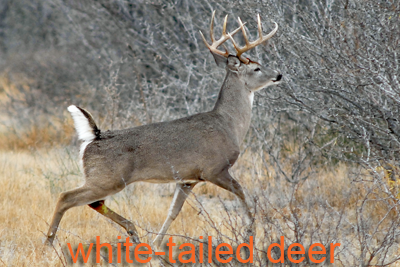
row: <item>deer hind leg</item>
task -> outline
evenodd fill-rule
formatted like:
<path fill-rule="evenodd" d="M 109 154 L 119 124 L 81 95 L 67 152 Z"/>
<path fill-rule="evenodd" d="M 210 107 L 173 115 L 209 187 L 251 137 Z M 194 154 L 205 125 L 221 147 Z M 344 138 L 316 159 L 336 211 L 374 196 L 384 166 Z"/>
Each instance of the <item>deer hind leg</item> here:
<path fill-rule="evenodd" d="M 110 219 L 125 229 L 129 235 L 135 243 L 140 243 L 136 228 L 135 227 L 132 222 L 119 215 L 109 208 L 104 204 L 104 200 L 100 200 L 87 205 L 106 217 Z"/>
<path fill-rule="evenodd" d="M 173 222 L 178 215 L 183 205 L 189 194 L 193 188 L 197 183 L 185 184 L 181 183 L 177 183 L 173 199 L 171 205 L 169 209 L 168 215 L 160 231 L 154 240 L 154 244 L 158 247 L 159 247 L 163 239 L 164 235 L 167 231 L 172 222 Z"/>
<path fill-rule="evenodd" d="M 67 210 L 73 207 L 80 206 L 92 203 L 102 199 L 116 192 L 109 191 L 98 188 L 88 186 L 84 184 L 84 186 L 68 191 L 61 193 L 58 200 L 51 223 L 48 231 L 47 238 L 47 244 L 51 245 L 53 242 L 60 222 L 63 216 Z"/>

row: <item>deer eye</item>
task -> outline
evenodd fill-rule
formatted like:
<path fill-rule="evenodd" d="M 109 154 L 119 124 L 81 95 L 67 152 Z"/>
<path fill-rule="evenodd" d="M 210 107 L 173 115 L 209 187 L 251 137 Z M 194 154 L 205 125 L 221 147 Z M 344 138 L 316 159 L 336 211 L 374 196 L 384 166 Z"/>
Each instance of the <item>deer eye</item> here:
<path fill-rule="evenodd" d="M 255 71 L 260 71 L 260 68 L 256 68 L 256 69 L 253 70 Z"/>

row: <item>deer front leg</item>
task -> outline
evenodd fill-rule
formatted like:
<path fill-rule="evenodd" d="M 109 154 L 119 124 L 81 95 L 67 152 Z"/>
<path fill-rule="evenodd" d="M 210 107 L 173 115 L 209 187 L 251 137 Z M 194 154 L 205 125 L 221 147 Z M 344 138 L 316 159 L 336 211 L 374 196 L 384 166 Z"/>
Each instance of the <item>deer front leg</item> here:
<path fill-rule="evenodd" d="M 252 215 L 246 201 L 245 195 L 243 189 L 239 183 L 229 174 L 228 169 L 224 169 L 219 175 L 214 176 L 211 182 L 218 186 L 231 192 L 236 195 L 239 199 L 241 206 L 244 208 L 247 220 L 246 219 L 245 231 L 245 235 L 244 237 L 246 242 L 250 242 L 250 236 L 252 236 L 254 241 L 256 232 L 255 229 L 254 217 Z M 244 255 L 247 260 L 250 257 L 251 253 L 247 248 L 245 248 Z"/>
<path fill-rule="evenodd" d="M 169 210 L 167 218 L 164 223 L 160 231 L 154 240 L 154 244 L 158 247 L 159 247 L 163 239 L 164 235 L 167 231 L 172 222 L 173 222 L 178 215 L 188 195 L 193 188 L 197 183 L 185 184 L 181 183 L 177 183 L 174 196 Z"/>
<path fill-rule="evenodd" d="M 229 174 L 228 169 L 224 169 L 219 175 L 214 176 L 214 179 L 210 180 L 212 183 L 222 188 L 231 192 L 236 195 L 239 199 L 241 205 L 245 211 L 246 219 L 246 231 L 248 236 L 253 236 L 255 235 L 255 231 L 254 218 L 250 211 L 250 209 L 247 204 L 245 196 L 243 189 L 239 183 Z"/>
<path fill-rule="evenodd" d="M 136 228 L 135 227 L 132 222 L 119 215 L 109 208 L 104 204 L 104 200 L 101 200 L 87 205 L 101 214 L 110 219 L 125 229 L 130 237 L 131 237 L 133 242 L 136 243 L 140 243 Z"/>

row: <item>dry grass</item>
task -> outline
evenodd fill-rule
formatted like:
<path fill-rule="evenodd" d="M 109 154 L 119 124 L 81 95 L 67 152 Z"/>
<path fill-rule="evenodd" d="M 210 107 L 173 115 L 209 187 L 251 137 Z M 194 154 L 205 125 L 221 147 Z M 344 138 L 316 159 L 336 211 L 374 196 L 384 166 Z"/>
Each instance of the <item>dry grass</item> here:
<path fill-rule="evenodd" d="M 0 153 L 0 166 L 1 170 L 0 181 L 1 209 L 0 214 L 1 230 L 0 251 L 1 265 L 10 266 L 63 266 L 64 257 L 58 245 L 69 243 L 74 244 L 83 243 L 93 239 L 97 236 L 101 236 L 102 242 L 116 242 L 118 235 L 126 236 L 120 228 L 99 215 L 88 207 L 77 207 L 68 211 L 62 221 L 61 228 L 57 234 L 58 241 L 55 246 L 59 254 L 43 245 L 45 234 L 55 206 L 55 202 L 58 192 L 75 187 L 82 182 L 78 168 L 75 162 L 76 158 L 69 160 L 67 151 L 54 149 L 47 151 L 42 150 L 35 153 L 24 151 L 15 152 L 9 151 Z M 173 188 L 169 186 L 159 186 L 147 184 L 136 184 L 108 201 L 111 208 L 131 219 L 139 226 L 139 230 L 143 242 L 148 242 L 155 236 L 140 228 L 157 231 L 165 218 L 173 192 Z M 186 204 L 182 213 L 170 228 L 170 233 L 185 234 L 192 236 L 198 236 L 205 224 L 200 221 L 193 223 L 199 217 L 197 210 Z M 164 196 L 160 196 L 157 192 L 163 192 Z"/>
<path fill-rule="evenodd" d="M 78 186 L 82 181 L 75 151 L 71 153 L 66 149 L 53 149 L 47 150 L 43 149 L 33 152 L 23 151 L 1 151 L 0 156 L 0 187 L 1 203 L 0 220 L 1 224 L 0 233 L 0 266 L 64 266 L 67 255 L 63 254 L 61 247 L 68 243 L 75 244 L 88 242 L 100 235 L 102 242 L 117 242 L 117 235 L 126 236 L 123 230 L 86 206 L 74 208 L 67 212 L 61 223 L 54 249 L 42 245 L 55 204 L 56 198 L 59 192 Z M 345 166 L 340 166 L 332 170 L 323 172 L 317 181 L 307 180 L 296 188 L 296 204 L 279 207 L 277 197 L 286 195 L 290 188 L 286 183 L 275 179 L 272 175 L 266 175 L 256 156 L 246 153 L 239 161 L 233 172 L 249 192 L 268 192 L 271 205 L 265 212 L 280 223 L 288 237 L 294 234 L 284 227 L 288 224 L 285 218 L 294 212 L 299 216 L 314 216 L 318 213 L 303 209 L 307 202 L 310 209 L 318 209 L 318 204 L 314 199 L 322 199 L 330 203 L 335 209 L 347 208 L 350 212 L 362 199 L 362 193 L 357 194 L 357 189 L 353 190 L 354 195 L 349 198 L 342 195 L 352 184 L 346 177 L 348 170 Z M 225 191 L 209 184 L 201 184 L 194 191 L 196 198 L 191 197 L 167 233 L 190 236 L 197 239 L 199 235 L 232 236 L 227 219 L 233 220 L 232 225 L 240 226 L 240 214 L 234 212 L 235 198 Z M 130 186 L 122 192 L 108 200 L 108 206 L 134 222 L 138 227 L 142 242 L 150 243 L 154 236 L 153 232 L 157 232 L 166 216 L 173 192 L 173 185 L 158 185 L 138 183 Z M 272 240 L 281 234 L 277 231 L 269 237 L 263 236 L 264 226 L 259 216 L 257 228 L 259 235 L 258 245 L 262 244 L 261 239 Z M 214 223 L 221 233 L 216 232 L 206 218 L 205 212 L 199 213 L 201 205 Z M 185 241 L 175 236 L 177 243 Z M 348 220 L 356 220 L 349 215 Z M 221 204 L 220 200 L 225 203 L 225 207 Z M 317 215 L 314 221 L 318 221 Z"/>

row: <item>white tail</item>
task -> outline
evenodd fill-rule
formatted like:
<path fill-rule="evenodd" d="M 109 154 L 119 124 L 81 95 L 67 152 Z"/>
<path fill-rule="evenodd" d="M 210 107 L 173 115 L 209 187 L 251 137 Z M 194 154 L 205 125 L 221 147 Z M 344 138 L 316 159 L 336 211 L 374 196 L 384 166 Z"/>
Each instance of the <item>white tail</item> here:
<path fill-rule="evenodd" d="M 70 112 L 72 117 L 74 121 L 75 128 L 78 134 L 78 138 L 83 141 L 80 147 L 80 158 L 82 161 L 84 152 L 87 146 L 95 139 L 99 137 L 101 131 L 97 127 L 91 114 L 86 110 L 82 108 L 78 107 L 74 105 L 68 106 L 68 111 Z"/>
<path fill-rule="evenodd" d="M 81 108 L 74 105 L 72 105 L 68 107 L 68 111 L 70 112 L 73 119 L 74 120 L 75 128 L 78 134 L 78 138 L 83 141 L 87 142 L 91 142 L 92 141 L 99 135 L 99 131 L 90 113 L 84 109 Z"/>
<path fill-rule="evenodd" d="M 277 24 L 273 32 L 263 37 L 260 19 L 258 19 L 259 40 L 252 42 L 248 41 L 244 24 L 239 20 L 240 27 L 230 33 L 226 33 L 226 18 L 224 23 L 222 37 L 216 41 L 213 32 L 214 12 L 210 28 L 212 45 L 202 38 L 213 55 L 218 65 L 226 68 L 226 76 L 213 110 L 172 121 L 152 124 L 123 130 L 100 132 L 89 112 L 76 106 L 70 106 L 68 109 L 72 114 L 79 137 L 84 141 L 81 151 L 86 183 L 81 187 L 62 193 L 59 198 L 47 236 L 48 244 L 52 243 L 63 214 L 70 208 L 87 204 L 98 212 L 122 226 L 132 238 L 134 242 L 140 242 L 134 224 L 105 206 L 104 199 L 122 190 L 129 184 L 137 181 L 166 183 L 167 182 L 176 183 L 175 194 L 166 219 L 154 242 L 159 245 L 170 225 L 179 213 L 188 195 L 197 183 L 206 181 L 214 184 L 235 194 L 246 212 L 246 218 L 250 226 L 248 233 L 252 233 L 253 225 L 253 217 L 247 204 L 244 192 L 240 184 L 230 175 L 229 170 L 236 161 L 240 153 L 240 146 L 244 139 L 250 125 L 253 96 L 255 92 L 270 85 L 279 83 L 282 77 L 279 72 L 262 66 L 258 63 L 245 58 L 242 54 L 272 37 L 277 29 Z M 237 55 L 232 55 L 217 48 L 228 40 L 233 41 L 232 35 L 242 30 L 246 43 L 245 47 L 240 47 L 234 42 Z"/>

